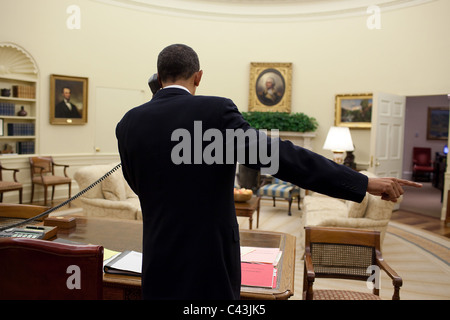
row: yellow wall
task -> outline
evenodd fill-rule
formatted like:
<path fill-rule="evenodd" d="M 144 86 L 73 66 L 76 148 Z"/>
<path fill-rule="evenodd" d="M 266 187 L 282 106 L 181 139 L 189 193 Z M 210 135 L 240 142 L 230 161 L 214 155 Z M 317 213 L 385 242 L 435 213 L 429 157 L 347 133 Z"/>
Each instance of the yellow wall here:
<path fill-rule="evenodd" d="M 103 122 L 112 122 L 107 128 L 113 128 L 117 121 L 116 117 L 109 119 L 108 105 L 98 105 L 96 94 L 100 88 L 111 88 L 141 92 L 145 99 L 151 98 L 146 81 L 156 69 L 156 56 L 164 46 L 177 42 L 189 44 L 198 52 L 204 74 L 198 94 L 227 96 L 235 101 L 241 111 L 247 111 L 248 103 L 250 62 L 293 62 L 292 99 L 292 111 L 305 113 L 316 118 L 320 126 L 312 149 L 331 158 L 331 152 L 321 150 L 328 128 L 334 124 L 334 96 L 340 93 L 362 93 L 379 91 L 403 95 L 430 95 L 450 92 L 450 23 L 448 18 L 450 0 L 438 0 L 412 7 L 381 13 L 381 30 L 369 30 L 366 25 L 367 15 L 324 20 L 291 22 L 262 22 L 216 21 L 209 19 L 198 19 L 131 10 L 87 0 L 2 0 L 0 15 L 0 42 L 12 42 L 26 49 L 35 59 L 39 67 L 41 83 L 39 93 L 40 116 L 39 129 L 41 154 L 66 155 L 95 155 L 97 127 Z M 88 124 L 80 126 L 58 126 L 49 124 L 49 74 L 89 77 L 89 103 Z M 355 155 L 358 162 L 369 162 L 368 130 L 353 130 L 352 134 L 356 148 Z M 69 30 L 66 26 L 67 6 L 77 4 L 81 10 L 81 30 Z M 103 133 L 115 139 L 113 131 Z M 123 106 L 124 110 L 133 106 Z"/>

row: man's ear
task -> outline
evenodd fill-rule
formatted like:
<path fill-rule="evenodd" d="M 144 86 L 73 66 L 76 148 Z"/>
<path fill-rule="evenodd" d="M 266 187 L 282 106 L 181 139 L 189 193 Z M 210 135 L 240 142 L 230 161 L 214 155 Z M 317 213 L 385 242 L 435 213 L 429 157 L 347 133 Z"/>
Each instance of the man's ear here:
<path fill-rule="evenodd" d="M 194 85 L 198 87 L 200 83 L 203 73 L 203 71 L 201 70 L 196 73 L 195 74 L 194 81 Z"/>
<path fill-rule="evenodd" d="M 157 79 L 159 84 L 161 88 L 163 87 L 162 82 L 160 78 L 159 73 L 157 73 Z"/>

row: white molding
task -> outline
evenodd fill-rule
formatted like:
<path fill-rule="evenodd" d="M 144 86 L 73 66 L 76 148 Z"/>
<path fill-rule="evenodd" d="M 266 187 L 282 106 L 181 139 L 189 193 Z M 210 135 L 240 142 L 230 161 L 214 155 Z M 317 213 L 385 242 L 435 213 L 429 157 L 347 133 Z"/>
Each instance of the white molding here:
<path fill-rule="evenodd" d="M 343 18 L 343 17 L 367 15 L 367 8 L 374 5 L 379 6 L 382 11 L 389 11 L 423 4 L 436 0 L 360 0 L 322 1 L 314 0 L 309 1 L 279 0 L 275 1 L 259 0 L 141 0 L 92 0 L 106 4 L 140 11 L 166 15 L 199 19 L 251 22 L 283 22 L 317 20 Z"/>
<path fill-rule="evenodd" d="M 9 77 L 26 81 L 28 77 L 32 80 L 36 81 L 38 74 L 38 67 L 33 57 L 26 50 L 19 46 L 13 43 L 9 42 L 0 42 L 0 61 L 2 61 L 0 64 L 0 76 L 4 77 Z"/>

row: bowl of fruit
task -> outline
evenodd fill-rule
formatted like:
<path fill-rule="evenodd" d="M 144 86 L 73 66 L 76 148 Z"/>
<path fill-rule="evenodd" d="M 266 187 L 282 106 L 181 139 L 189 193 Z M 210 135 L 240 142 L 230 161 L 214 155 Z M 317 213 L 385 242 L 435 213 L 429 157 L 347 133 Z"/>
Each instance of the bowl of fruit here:
<path fill-rule="evenodd" d="M 237 202 L 245 202 L 251 199 L 253 195 L 253 191 L 251 189 L 241 188 L 234 188 L 234 201 Z"/>

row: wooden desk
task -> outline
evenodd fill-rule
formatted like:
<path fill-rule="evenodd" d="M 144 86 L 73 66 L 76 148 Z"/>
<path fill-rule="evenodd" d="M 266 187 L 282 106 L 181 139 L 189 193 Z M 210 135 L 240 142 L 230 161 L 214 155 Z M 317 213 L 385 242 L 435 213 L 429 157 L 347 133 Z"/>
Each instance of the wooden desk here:
<path fill-rule="evenodd" d="M 101 245 L 108 249 L 116 251 L 133 250 L 142 252 L 142 221 L 137 221 L 105 218 L 77 217 L 77 227 L 69 230 L 60 229 L 56 238 L 82 243 L 88 243 Z M 294 294 L 295 248 L 295 237 L 287 234 L 272 232 L 240 230 L 240 246 L 279 247 L 283 252 L 279 265 L 276 289 L 241 286 L 241 299 L 262 299 L 266 300 L 287 299 Z M 129 276 L 104 274 L 103 278 L 104 288 L 104 299 L 113 299 L 126 300 L 141 299 L 141 278 Z"/>
<path fill-rule="evenodd" d="M 255 197 L 257 196 L 253 197 L 248 201 L 246 202 L 235 202 L 235 207 L 236 215 L 239 216 L 249 217 L 249 229 L 252 230 L 253 213 L 257 210 L 257 229 L 259 226 L 259 219 L 260 205 L 260 201 L 261 197 Z"/>

